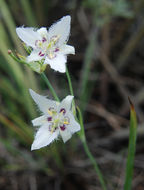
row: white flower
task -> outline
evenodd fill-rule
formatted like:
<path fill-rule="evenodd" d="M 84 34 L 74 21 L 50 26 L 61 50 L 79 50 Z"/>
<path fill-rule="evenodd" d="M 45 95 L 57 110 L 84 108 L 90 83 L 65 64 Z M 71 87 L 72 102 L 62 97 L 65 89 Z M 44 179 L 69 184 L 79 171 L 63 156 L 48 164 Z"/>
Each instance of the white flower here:
<path fill-rule="evenodd" d="M 73 96 L 68 96 L 60 102 L 61 103 L 49 99 L 36 93 L 33 90 L 29 89 L 30 93 L 33 99 L 38 106 L 43 115 L 33 120 L 32 121 L 33 126 L 40 126 L 36 133 L 34 141 L 31 147 L 31 150 L 39 149 L 40 148 L 48 145 L 54 140 L 61 136 L 64 142 L 65 142 L 71 138 L 72 134 L 80 130 L 80 126 L 78 122 L 76 122 L 71 110 L 71 106 L 73 98 Z"/>
<path fill-rule="evenodd" d="M 51 68 L 55 70 L 63 73 L 66 72 L 66 68 L 65 64 L 67 60 L 66 59 L 66 55 L 69 54 L 75 54 L 75 50 L 73 46 L 67 45 L 66 44 L 68 40 L 70 32 L 70 27 L 71 17 L 69 16 L 64 16 L 57 22 L 52 25 L 48 30 L 44 27 L 38 29 L 30 27 L 20 27 L 16 28 L 16 32 L 20 39 L 28 46 L 32 47 L 34 49 L 31 53 L 27 58 L 28 62 L 44 60 L 44 64 L 49 64 Z"/>

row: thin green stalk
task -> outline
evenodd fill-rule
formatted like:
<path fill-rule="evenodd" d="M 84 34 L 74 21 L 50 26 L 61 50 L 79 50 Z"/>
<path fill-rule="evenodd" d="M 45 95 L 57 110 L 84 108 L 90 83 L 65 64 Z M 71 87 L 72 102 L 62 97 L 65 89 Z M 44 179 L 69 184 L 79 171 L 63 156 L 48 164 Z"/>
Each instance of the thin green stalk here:
<path fill-rule="evenodd" d="M 126 173 L 124 186 L 124 190 L 131 190 L 132 185 L 132 181 L 134 165 L 134 160 L 136 148 L 136 144 L 137 128 L 137 122 L 136 113 L 134 107 L 132 103 L 129 98 L 131 108 L 130 109 L 130 132 L 129 139 L 128 156 L 126 166 Z"/>
<path fill-rule="evenodd" d="M 47 77 L 44 73 L 41 73 L 41 76 L 42 78 L 45 82 L 49 88 L 56 101 L 60 102 L 60 101 L 55 91 Z"/>
<path fill-rule="evenodd" d="M 81 127 L 81 132 L 78 134 L 80 134 L 80 138 L 83 144 L 84 149 L 86 153 L 93 165 L 99 178 L 101 184 L 103 188 L 103 190 L 106 190 L 106 186 L 101 172 L 97 164 L 95 159 L 91 153 L 89 149 L 86 141 L 84 129 L 82 116 L 81 112 L 79 108 L 77 108 L 79 113 L 79 119 Z M 74 92 L 73 91 L 71 79 L 69 73 L 68 68 L 66 68 L 66 74 L 68 81 L 70 91 L 71 95 L 73 95 L 74 97 Z"/>
<path fill-rule="evenodd" d="M 67 66 L 66 68 L 66 74 L 68 81 L 70 92 L 73 97 L 74 95 L 74 94 L 71 80 L 69 72 Z"/>
<path fill-rule="evenodd" d="M 79 133 L 80 138 L 82 142 L 84 149 L 91 162 L 92 163 L 97 174 L 100 182 L 103 189 L 103 190 L 107 190 L 105 182 L 102 174 L 95 159 L 90 151 L 86 141 L 85 133 L 84 128 L 82 115 L 80 110 L 77 106 L 77 109 L 79 114 L 79 118 L 81 129 L 81 131 Z"/>

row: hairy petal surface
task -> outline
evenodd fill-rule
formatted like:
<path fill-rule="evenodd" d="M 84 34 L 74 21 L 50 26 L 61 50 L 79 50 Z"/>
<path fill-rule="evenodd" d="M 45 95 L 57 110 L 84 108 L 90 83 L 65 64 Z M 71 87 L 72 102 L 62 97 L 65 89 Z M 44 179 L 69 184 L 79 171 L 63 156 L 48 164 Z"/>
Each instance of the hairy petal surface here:
<path fill-rule="evenodd" d="M 44 125 L 40 127 L 35 136 L 34 142 L 33 143 L 31 147 L 31 150 L 34 150 L 39 149 L 48 145 L 53 141 L 58 138 L 59 132 L 59 130 L 54 131 L 56 132 L 51 133 L 48 128 L 48 125 Z"/>
<path fill-rule="evenodd" d="M 64 131 L 60 130 L 60 134 L 64 143 L 69 140 L 72 136 L 71 132 L 66 128 Z"/>
<path fill-rule="evenodd" d="M 68 112 L 70 113 L 67 114 L 70 120 L 70 125 L 68 127 L 69 130 L 72 134 L 76 132 L 80 131 L 80 125 L 75 119 L 72 113 Z"/>
<path fill-rule="evenodd" d="M 39 52 L 42 52 L 38 49 L 34 49 L 36 50 L 33 50 L 29 56 L 27 58 L 28 63 L 29 62 L 38 61 L 42 59 L 43 57 L 39 55 Z"/>
<path fill-rule="evenodd" d="M 59 21 L 55 23 L 50 27 L 48 32 L 49 38 L 49 39 L 53 36 L 60 36 L 59 45 L 60 46 L 68 41 L 69 36 L 70 32 L 70 27 L 71 17 L 69 16 L 66 16 L 62 17 Z"/>
<path fill-rule="evenodd" d="M 20 39 L 25 43 L 26 43 L 26 45 L 30 46 L 34 48 L 35 48 L 35 42 L 36 40 L 40 40 L 41 38 L 41 37 L 34 28 L 30 27 L 17 27 L 16 30 L 16 32 Z"/>
<path fill-rule="evenodd" d="M 73 46 L 67 45 L 63 45 L 63 47 L 62 45 L 60 49 L 61 53 L 63 53 L 64 55 L 71 54 L 75 54 L 75 48 Z"/>
<path fill-rule="evenodd" d="M 40 126 L 44 124 L 47 120 L 46 121 L 46 116 L 44 115 L 42 116 L 41 116 L 37 118 L 36 118 L 33 120 L 32 121 L 33 126 Z"/>
<path fill-rule="evenodd" d="M 33 99 L 38 106 L 40 110 L 41 111 L 45 114 L 47 115 L 48 113 L 48 109 L 51 107 L 56 108 L 56 102 L 52 100 L 47 99 L 47 98 L 36 93 L 31 89 L 29 91 Z"/>
<path fill-rule="evenodd" d="M 66 99 L 65 97 L 61 102 L 59 106 L 59 109 L 64 108 L 68 111 L 72 110 L 71 109 L 72 101 L 74 97 L 75 96 L 68 95 L 67 97 L 66 95 Z"/>
<path fill-rule="evenodd" d="M 65 56 L 61 54 L 57 54 L 57 55 L 54 59 L 50 59 L 47 57 L 46 56 L 45 63 L 45 64 L 49 64 L 51 68 L 55 70 L 56 71 L 60 71 L 58 72 L 65 73 L 66 71 L 66 64 L 65 66 L 66 61 L 66 57 Z"/>

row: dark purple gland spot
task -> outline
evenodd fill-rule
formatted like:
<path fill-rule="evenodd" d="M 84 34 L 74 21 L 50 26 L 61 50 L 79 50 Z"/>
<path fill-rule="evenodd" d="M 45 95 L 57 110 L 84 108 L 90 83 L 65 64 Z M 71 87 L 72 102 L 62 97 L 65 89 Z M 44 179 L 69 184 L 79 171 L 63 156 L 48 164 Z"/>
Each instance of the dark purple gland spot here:
<path fill-rule="evenodd" d="M 60 127 L 60 128 L 63 132 L 66 128 L 65 125 L 61 126 Z"/>
<path fill-rule="evenodd" d="M 43 54 L 40 50 L 39 55 L 40 57 L 41 55 L 41 57 L 45 55 L 46 54 Z"/>
<path fill-rule="evenodd" d="M 65 114 L 66 112 L 66 111 L 63 107 L 61 110 L 60 108 L 60 113 L 61 113 Z"/>
<path fill-rule="evenodd" d="M 57 48 L 53 51 L 56 52 L 60 51 L 59 50 L 59 48 Z"/>
<path fill-rule="evenodd" d="M 44 37 L 43 36 L 42 41 L 43 43 L 47 41 L 48 40 Z"/>
<path fill-rule="evenodd" d="M 48 117 L 47 119 L 48 121 L 52 121 L 52 117 Z"/>

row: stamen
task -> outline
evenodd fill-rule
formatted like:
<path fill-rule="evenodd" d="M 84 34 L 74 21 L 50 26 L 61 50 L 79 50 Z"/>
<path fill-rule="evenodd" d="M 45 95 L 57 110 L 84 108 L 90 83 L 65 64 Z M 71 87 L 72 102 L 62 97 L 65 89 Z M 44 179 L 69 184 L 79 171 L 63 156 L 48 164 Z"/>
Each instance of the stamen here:
<path fill-rule="evenodd" d="M 52 111 L 48 110 L 48 113 L 51 117 L 53 115 Z"/>
<path fill-rule="evenodd" d="M 70 124 L 70 119 L 68 117 L 64 117 L 64 119 L 63 123 L 67 125 Z"/>
<path fill-rule="evenodd" d="M 59 35 L 55 35 L 51 37 L 50 41 L 54 43 L 52 44 L 55 45 L 58 41 L 60 37 Z"/>
<path fill-rule="evenodd" d="M 40 47 L 42 47 L 42 41 L 38 40 L 35 41 L 35 46 Z"/>
<path fill-rule="evenodd" d="M 57 113 L 55 109 L 52 107 L 51 106 L 48 110 L 48 114 L 51 116 L 54 116 L 52 115 Z"/>
<path fill-rule="evenodd" d="M 49 59 L 52 59 L 56 57 L 56 56 L 53 52 L 49 52 L 48 55 Z"/>
<path fill-rule="evenodd" d="M 67 125 L 70 123 L 67 121 L 62 122 Z"/>

